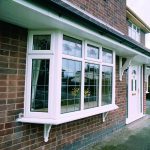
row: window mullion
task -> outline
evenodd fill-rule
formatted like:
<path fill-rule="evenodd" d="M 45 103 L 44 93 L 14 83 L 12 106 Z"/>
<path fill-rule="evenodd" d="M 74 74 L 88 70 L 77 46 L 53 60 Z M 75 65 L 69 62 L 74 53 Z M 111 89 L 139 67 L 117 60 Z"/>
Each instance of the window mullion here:
<path fill-rule="evenodd" d="M 84 86 L 85 78 L 84 80 L 85 73 L 84 69 L 85 71 L 85 62 L 83 59 L 82 64 L 82 69 L 81 82 L 81 110 L 84 110 Z"/>
<path fill-rule="evenodd" d="M 116 80 L 115 82 L 116 76 L 115 77 L 116 67 L 116 55 L 114 51 L 113 52 L 113 67 L 112 65 L 113 69 L 112 80 L 112 104 L 115 104 L 115 91 L 116 93 L 115 88 Z"/>
<path fill-rule="evenodd" d="M 100 64 L 99 75 L 99 101 L 98 106 L 100 107 L 101 106 L 102 96 L 102 64 Z"/>

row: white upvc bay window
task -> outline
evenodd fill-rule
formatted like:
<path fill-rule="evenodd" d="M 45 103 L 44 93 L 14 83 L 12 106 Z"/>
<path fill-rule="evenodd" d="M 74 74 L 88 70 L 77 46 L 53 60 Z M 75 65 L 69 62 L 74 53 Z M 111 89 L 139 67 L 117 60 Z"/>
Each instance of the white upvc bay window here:
<path fill-rule="evenodd" d="M 117 107 L 115 104 L 115 52 L 103 46 L 99 43 L 95 43 L 91 41 L 85 40 L 81 38 L 71 36 L 58 31 L 48 32 L 50 31 L 30 31 L 28 41 L 28 48 L 27 61 L 26 76 L 25 97 L 24 122 L 40 123 L 47 124 L 58 124 L 71 121 L 82 118 L 106 112 L 116 109 Z"/>

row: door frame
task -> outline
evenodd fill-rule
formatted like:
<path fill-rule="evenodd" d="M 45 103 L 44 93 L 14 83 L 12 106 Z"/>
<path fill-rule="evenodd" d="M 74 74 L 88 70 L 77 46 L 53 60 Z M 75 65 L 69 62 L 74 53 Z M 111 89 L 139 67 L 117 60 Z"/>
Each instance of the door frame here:
<path fill-rule="evenodd" d="M 127 104 L 126 111 L 127 111 L 126 116 L 126 124 L 128 124 L 139 119 L 144 116 L 143 111 L 143 99 L 144 101 L 143 96 L 143 78 L 144 80 L 143 75 L 143 66 L 141 64 L 133 63 L 129 66 L 127 76 L 128 80 L 126 80 L 128 86 L 127 87 L 127 101 L 125 102 L 127 102 L 126 106 Z M 130 109 L 129 105 L 130 103 L 128 102 L 132 100 L 132 98 L 130 93 L 131 91 L 130 89 L 131 85 L 131 72 L 130 70 L 132 66 L 138 66 L 138 80 L 139 84 L 138 82 L 139 94 L 139 105 L 140 105 L 139 107 L 140 111 L 139 109 L 140 113 L 138 115 L 133 118 L 134 117 L 130 117 L 129 112 L 130 112 L 129 109 Z"/>

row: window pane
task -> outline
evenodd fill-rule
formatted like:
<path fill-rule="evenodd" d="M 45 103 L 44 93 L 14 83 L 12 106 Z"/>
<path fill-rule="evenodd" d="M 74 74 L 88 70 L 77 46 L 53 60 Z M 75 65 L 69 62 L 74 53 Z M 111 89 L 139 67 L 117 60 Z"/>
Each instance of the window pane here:
<path fill-rule="evenodd" d="M 106 66 L 102 66 L 102 106 L 104 105 L 111 104 L 112 102 L 112 69 L 113 71 L 112 67 Z"/>
<path fill-rule="evenodd" d="M 80 110 L 80 106 L 81 92 L 81 62 L 72 60 L 64 59 L 62 61 L 62 77 L 61 94 L 61 113 L 73 112 L 74 111 Z"/>
<path fill-rule="evenodd" d="M 84 79 L 85 77 L 84 86 L 84 107 L 85 109 L 90 108 L 96 107 L 98 106 L 99 96 L 99 65 L 87 63 L 85 65 L 85 75 Z"/>
<path fill-rule="evenodd" d="M 35 50 L 50 50 L 50 44 L 51 36 L 49 35 L 33 35 L 33 45 L 32 49 Z"/>
<path fill-rule="evenodd" d="M 113 56 L 112 51 L 111 51 L 107 49 L 103 48 L 102 54 L 102 58 L 103 62 L 108 63 L 113 63 Z"/>
<path fill-rule="evenodd" d="M 135 92 L 137 89 L 137 81 L 135 79 Z"/>
<path fill-rule="evenodd" d="M 47 112 L 48 110 L 48 93 L 49 73 L 49 60 L 35 59 L 33 59 L 32 62 L 32 73 L 31 90 L 31 111 L 34 112 Z"/>
<path fill-rule="evenodd" d="M 94 46 L 88 45 L 87 46 L 87 57 L 97 59 L 99 59 L 99 48 Z"/>
<path fill-rule="evenodd" d="M 132 28 L 131 27 L 127 28 L 129 29 L 128 32 L 129 32 L 129 36 L 132 37 Z"/>
<path fill-rule="evenodd" d="M 128 22 L 128 26 L 131 27 L 132 27 L 132 24 L 129 20 Z"/>
<path fill-rule="evenodd" d="M 69 37 L 68 36 L 64 36 L 63 39 L 63 54 L 69 55 L 77 57 L 81 57 L 82 55 L 82 41 Z"/>
<path fill-rule="evenodd" d="M 131 81 L 131 85 L 132 89 L 131 87 L 132 91 L 134 91 L 133 86 L 133 78 Z"/>

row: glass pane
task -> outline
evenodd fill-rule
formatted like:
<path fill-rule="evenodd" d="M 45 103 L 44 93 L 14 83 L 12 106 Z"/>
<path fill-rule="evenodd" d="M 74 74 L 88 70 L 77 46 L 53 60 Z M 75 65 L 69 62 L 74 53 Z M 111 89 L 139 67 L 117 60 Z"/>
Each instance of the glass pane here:
<path fill-rule="evenodd" d="M 133 24 L 133 29 L 136 30 L 138 28 L 134 25 Z"/>
<path fill-rule="evenodd" d="M 62 77 L 61 94 L 61 113 L 73 112 L 74 111 L 80 110 L 80 106 L 81 92 L 81 62 L 72 60 L 64 59 L 62 61 Z"/>
<path fill-rule="evenodd" d="M 32 72 L 31 89 L 31 111 L 34 112 L 47 112 L 48 110 L 48 93 L 49 73 L 49 60 L 35 59 L 33 59 L 32 62 Z"/>
<path fill-rule="evenodd" d="M 99 48 L 98 47 L 90 46 L 92 45 L 87 45 L 87 57 L 97 59 L 99 59 Z"/>
<path fill-rule="evenodd" d="M 133 78 L 131 81 L 131 87 L 132 91 L 134 91 L 133 88 Z"/>
<path fill-rule="evenodd" d="M 129 20 L 128 22 L 128 26 L 131 27 L 132 27 L 132 24 Z"/>
<path fill-rule="evenodd" d="M 64 36 L 63 39 L 63 54 L 69 55 L 77 57 L 82 57 L 82 41 L 76 39 L 66 36 Z"/>
<path fill-rule="evenodd" d="M 112 102 L 112 69 L 113 71 L 112 67 L 106 66 L 102 66 L 102 106 L 104 105 L 111 104 Z"/>
<path fill-rule="evenodd" d="M 102 59 L 104 63 L 111 63 L 112 65 L 113 61 L 113 56 L 112 51 L 111 51 L 107 49 L 103 48 L 102 55 Z"/>
<path fill-rule="evenodd" d="M 49 35 L 33 35 L 33 45 L 32 49 L 35 50 L 50 50 L 50 44 L 51 36 Z"/>
<path fill-rule="evenodd" d="M 137 89 L 137 81 L 135 79 L 135 92 Z"/>
<path fill-rule="evenodd" d="M 99 96 L 99 65 L 87 63 L 85 65 L 85 75 L 84 80 L 85 78 L 84 85 L 84 107 L 85 109 L 90 108 L 96 107 L 98 106 Z"/>

